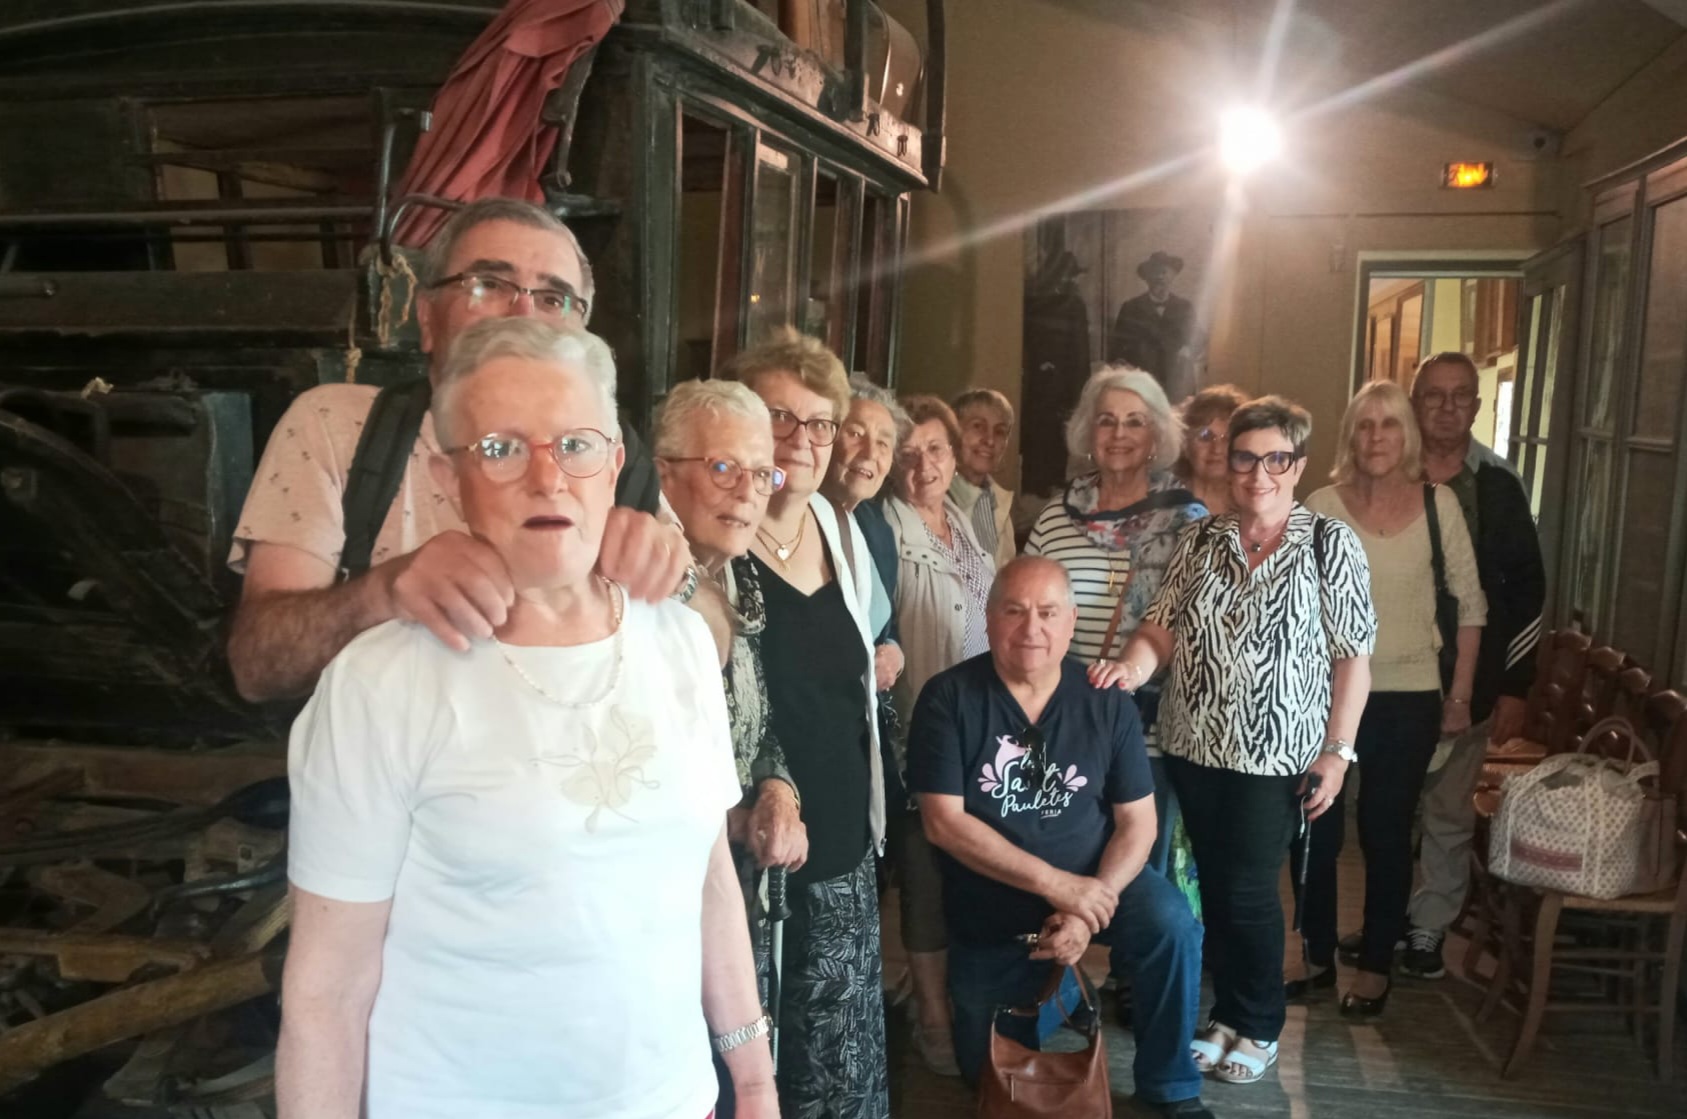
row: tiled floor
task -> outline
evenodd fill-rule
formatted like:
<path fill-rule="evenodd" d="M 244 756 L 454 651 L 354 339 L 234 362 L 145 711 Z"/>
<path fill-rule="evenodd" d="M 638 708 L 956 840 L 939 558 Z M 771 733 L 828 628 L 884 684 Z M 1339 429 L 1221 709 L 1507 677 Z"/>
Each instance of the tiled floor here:
<path fill-rule="evenodd" d="M 1605 1115 L 1687 1117 L 1687 1028 L 1678 1029 L 1674 1083 L 1659 1082 L 1650 1055 L 1614 1027 L 1615 1017 L 1592 1022 L 1551 1015 L 1526 1069 L 1515 1079 L 1501 1080 L 1499 1070 L 1516 1036 L 1518 1017 L 1506 1009 L 1480 1025 L 1473 1020 L 1483 992 L 1451 973 L 1439 982 L 1399 980 L 1384 1017 L 1372 1024 L 1352 1024 L 1339 1016 L 1333 994 L 1305 1007 L 1290 1007 L 1279 1063 L 1261 1083 L 1242 1087 L 1211 1081 L 1203 1097 L 1219 1118 L 1280 1116 L 1292 1119 L 1404 1119 L 1409 1116 L 1480 1117 L 1484 1119 Z M 894 1119 L 971 1119 L 974 1103 L 959 1081 L 932 1076 L 913 1051 L 910 1031 L 901 1015 L 893 1014 L 891 1035 Z M 1130 1115 L 1132 1038 L 1112 1023 L 1109 1003 L 1105 1035 L 1118 1114 Z M 1356 884 L 1343 899 L 1344 929 L 1357 928 L 1360 870 L 1355 853 L 1343 857 L 1342 882 Z M 887 975 L 902 971 L 896 929 L 886 928 Z M 1105 973 L 1105 955 L 1093 955 L 1091 974 Z M 1463 944 L 1454 942 L 1448 961 L 1461 959 Z M 1290 952 L 1299 953 L 1298 941 L 1291 935 Z M 884 907 L 894 921 L 895 904 Z"/>

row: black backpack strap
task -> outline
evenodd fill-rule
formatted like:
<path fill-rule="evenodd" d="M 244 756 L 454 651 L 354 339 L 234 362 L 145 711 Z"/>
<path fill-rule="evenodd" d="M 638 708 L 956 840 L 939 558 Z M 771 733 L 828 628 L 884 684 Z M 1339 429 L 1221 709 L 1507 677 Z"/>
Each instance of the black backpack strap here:
<path fill-rule="evenodd" d="M 1313 531 L 1313 546 L 1315 562 L 1319 577 L 1321 582 L 1325 581 L 1327 574 L 1326 556 L 1327 552 L 1326 545 L 1330 518 L 1320 514 L 1314 514 L 1315 520 Z"/>
<path fill-rule="evenodd" d="M 424 377 L 384 387 L 378 394 L 367 417 L 349 469 L 342 503 L 345 542 L 340 561 L 340 578 L 357 577 L 368 569 L 375 542 L 396 496 L 431 401 L 431 382 Z"/>

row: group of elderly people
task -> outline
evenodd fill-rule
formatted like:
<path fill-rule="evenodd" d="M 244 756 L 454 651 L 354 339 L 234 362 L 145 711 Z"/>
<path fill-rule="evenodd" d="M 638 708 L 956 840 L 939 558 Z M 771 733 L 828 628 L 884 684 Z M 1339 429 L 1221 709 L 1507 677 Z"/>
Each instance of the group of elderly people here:
<path fill-rule="evenodd" d="M 293 732 L 291 877 L 297 906 L 277 1085 L 286 1115 L 498 1115 L 888 1117 L 878 862 L 890 845 L 922 1056 L 936 1070 L 976 1077 L 992 1020 L 982 992 L 1028 999 L 1053 965 L 1087 937 L 1104 933 L 1123 895 L 1146 929 L 1114 942 L 1120 980 L 1137 984 L 1138 1095 L 1165 1114 L 1200 1115 L 1199 1074 L 1248 1084 L 1276 1061 L 1286 999 L 1333 983 L 1335 865 L 1344 774 L 1356 757 L 1368 766 L 1359 808 L 1368 886 L 1360 972 L 1342 1010 L 1363 1017 L 1382 1012 L 1410 885 L 1410 815 L 1438 739 L 1464 731 L 1484 606 L 1469 535 L 1447 491 L 1424 488 L 1413 412 L 1399 388 L 1369 387 L 1344 418 L 1337 484 L 1297 503 L 1311 419 L 1290 401 L 1209 387 L 1175 412 L 1152 376 L 1107 366 L 1090 378 L 1066 432 L 1071 451 L 1093 464 L 1042 509 L 1016 562 L 1011 494 L 993 479 L 1014 424 L 1011 404 L 990 390 L 900 400 L 846 371 L 820 343 L 790 330 L 738 355 L 711 380 L 677 385 L 660 410 L 652 446 L 663 498 L 694 562 L 675 600 L 627 589 L 604 571 L 628 530 L 612 509 L 625 450 L 609 349 L 579 323 L 517 313 L 524 290 L 454 334 L 434 373 L 430 472 L 502 602 L 458 641 L 402 612 L 354 637 L 326 666 Z M 1278 873 L 1307 819 L 1314 831 L 1306 904 L 1308 975 L 1285 987 Z M 1059 838 L 1080 788 L 1078 731 L 1100 717 L 1121 736 L 1098 763 L 1096 836 L 1130 826 L 1132 850 Z M 945 690 L 974 688 L 1023 726 L 974 744 L 932 724 L 937 680 Z M 1199 977 L 1185 940 L 1199 908 L 1217 996 L 1208 1026 L 1193 1029 Z M 1074 693 L 1060 666 L 1067 649 L 1089 667 L 1087 690 L 1135 692 L 1131 721 Z M 1456 650 L 1441 658 L 1435 586 L 1459 599 Z M 1188 905 L 1173 891 L 1185 842 L 1200 873 Z M 777 1075 L 762 1012 L 777 968 Z M 971 895 L 1006 899 L 988 917 L 952 903 Z M 769 895 L 770 869 L 784 871 L 788 916 Z M 1034 759 L 1037 787 L 1002 766 Z M 1019 856 L 1064 851 L 1040 872 Z M 959 768 L 982 749 L 978 781 Z"/>

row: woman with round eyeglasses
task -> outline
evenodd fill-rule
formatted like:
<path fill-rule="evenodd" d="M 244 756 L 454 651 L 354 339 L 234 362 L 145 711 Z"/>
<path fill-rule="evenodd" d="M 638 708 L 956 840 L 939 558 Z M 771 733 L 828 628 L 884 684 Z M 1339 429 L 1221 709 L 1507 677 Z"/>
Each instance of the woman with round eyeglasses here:
<path fill-rule="evenodd" d="M 603 341 L 525 317 L 488 320 L 465 329 L 445 357 L 432 407 L 443 447 L 427 466 L 468 527 L 505 564 L 514 594 L 504 623 L 460 652 L 414 622 L 392 620 L 363 632 L 328 664 L 290 736 L 289 874 L 294 902 L 275 1083 L 281 1114 L 409 1119 L 537 1114 L 622 1119 L 655 1115 L 706 1118 L 719 1095 L 709 1041 L 731 1072 L 740 1119 L 778 1115 L 766 1019 L 756 988 L 749 936 L 725 832 L 725 814 L 740 798 L 716 649 L 702 620 L 675 602 L 637 602 L 595 571 L 623 457 L 619 446 L 612 357 Z"/>
<path fill-rule="evenodd" d="M 887 1119 L 889 1112 L 876 868 L 885 828 L 884 779 L 878 732 L 871 609 L 873 565 L 863 536 L 852 519 L 820 494 L 842 420 L 851 408 L 848 380 L 840 361 L 816 340 L 785 328 L 768 341 L 736 356 L 718 375 L 753 389 L 771 414 L 775 465 L 786 473 L 786 485 L 774 494 L 747 556 L 762 592 L 766 621 L 760 639 L 773 729 L 802 798 L 799 815 L 785 812 L 769 822 L 767 842 L 778 848 L 782 829 L 807 827 L 807 860 L 791 874 L 781 973 L 779 1095 L 785 1119 Z"/>
<path fill-rule="evenodd" d="M 1181 414 L 1184 430 L 1182 453 L 1174 467 L 1174 472 L 1211 515 L 1218 515 L 1229 511 L 1228 425 L 1231 414 L 1249 399 L 1239 388 L 1227 383 L 1204 388 L 1184 404 Z"/>
<path fill-rule="evenodd" d="M 1139 687 L 1163 666 L 1171 666 L 1161 706 L 1161 745 L 1196 858 L 1216 998 L 1210 1021 L 1191 1046 L 1197 1066 L 1233 1083 L 1255 1083 L 1276 1060 L 1285 1016 L 1283 969 L 1285 934 L 1278 884 L 1292 836 L 1328 809 L 1342 784 L 1369 689 L 1369 663 L 1376 631 L 1366 554 L 1352 530 L 1295 502 L 1294 489 L 1304 471 L 1311 419 L 1304 409 L 1280 397 L 1265 397 L 1240 407 L 1230 419 L 1231 512 L 1206 521 L 1181 538 L 1158 596 L 1119 659 L 1095 665 L 1091 679 L 1099 686 Z"/>
<path fill-rule="evenodd" d="M 898 450 L 894 475 L 897 493 L 884 504 L 899 556 L 895 610 L 906 661 L 906 676 L 895 692 L 902 724 L 907 725 L 920 692 L 931 678 L 967 659 L 988 652 L 985 609 L 995 574 L 995 558 L 979 543 L 972 520 L 950 495 L 962 445 L 962 433 L 956 415 L 944 401 L 932 396 L 912 396 L 901 402 L 912 423 Z M 942 1075 L 959 1076 L 947 982 L 947 935 L 936 856 L 913 803 L 892 818 L 892 855 L 899 874 L 903 942 L 908 953 L 917 1013 L 916 1047 L 928 1067 Z M 900 786 L 908 788 L 905 742 L 897 750 Z"/>

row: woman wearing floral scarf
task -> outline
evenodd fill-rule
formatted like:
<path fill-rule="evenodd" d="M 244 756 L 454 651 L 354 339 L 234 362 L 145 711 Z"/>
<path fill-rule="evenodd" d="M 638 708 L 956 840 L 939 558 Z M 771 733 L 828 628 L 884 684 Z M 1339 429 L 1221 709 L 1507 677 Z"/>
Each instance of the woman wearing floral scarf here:
<path fill-rule="evenodd" d="M 1155 599 L 1182 528 L 1209 512 L 1170 470 L 1182 450 L 1182 427 L 1158 382 L 1150 374 L 1126 365 L 1101 366 L 1088 378 L 1065 432 L 1070 453 L 1096 467 L 1074 480 L 1038 514 L 1025 553 L 1046 556 L 1065 566 L 1071 578 L 1079 614 L 1071 654 L 1092 661 L 1119 652 Z M 1178 808 L 1162 770 L 1154 727 L 1161 681 L 1155 679 L 1136 691 L 1155 780 L 1159 831 L 1148 866 L 1173 877 L 1198 907 L 1187 859 L 1171 857 Z M 1112 627 L 1112 650 L 1102 649 Z"/>

